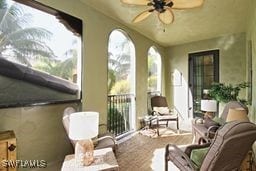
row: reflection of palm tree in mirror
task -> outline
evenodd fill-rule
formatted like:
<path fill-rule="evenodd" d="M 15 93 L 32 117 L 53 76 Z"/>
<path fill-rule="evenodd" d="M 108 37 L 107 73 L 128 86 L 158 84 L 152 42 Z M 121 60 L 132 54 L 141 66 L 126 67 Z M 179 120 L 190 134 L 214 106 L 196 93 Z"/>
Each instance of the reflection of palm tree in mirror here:
<path fill-rule="evenodd" d="M 43 28 L 31 26 L 32 21 L 33 17 L 31 13 L 25 12 L 25 8 L 22 7 L 16 3 L 14 3 L 10 6 L 11 1 L 5 0 L 0 0 L 0 56 L 8 59 L 31 67 L 68 80 L 76 81 L 74 77 L 77 73 L 76 74 L 77 62 L 77 49 L 76 47 L 78 42 L 75 40 L 72 47 L 63 54 L 62 58 L 56 58 L 51 48 L 47 44 L 50 40 L 53 34 L 49 31 Z"/>
<path fill-rule="evenodd" d="M 48 57 L 49 58 L 53 58 L 54 54 L 52 50 L 46 45 L 45 41 L 50 39 L 51 33 L 43 28 L 35 27 L 26 27 L 32 19 L 30 14 L 24 13 L 23 9 L 15 3 L 9 7 L 6 0 L 1 0 L 0 7 L 0 55 L 3 57 L 10 58 L 18 62 L 26 65 L 31 66 L 31 59 Z"/>
<path fill-rule="evenodd" d="M 73 46 L 73 47 L 67 50 L 64 54 L 66 60 L 63 61 L 59 63 L 56 67 L 58 72 L 56 74 L 68 80 L 73 80 L 75 83 L 73 76 L 78 73 L 76 73 L 77 63 L 78 52 L 77 51 L 77 40 L 73 40 L 72 44 Z"/>
<path fill-rule="evenodd" d="M 78 53 L 77 48 L 77 40 L 73 40 L 72 44 L 73 46 L 64 53 L 62 59 L 66 59 L 63 61 L 59 60 L 55 59 L 55 60 L 47 58 L 42 59 L 38 61 L 38 62 L 35 66 L 35 68 L 45 71 L 51 74 L 51 75 L 55 75 L 60 77 L 71 81 L 76 82 L 75 78 L 73 77 L 78 73 L 76 73 Z"/>

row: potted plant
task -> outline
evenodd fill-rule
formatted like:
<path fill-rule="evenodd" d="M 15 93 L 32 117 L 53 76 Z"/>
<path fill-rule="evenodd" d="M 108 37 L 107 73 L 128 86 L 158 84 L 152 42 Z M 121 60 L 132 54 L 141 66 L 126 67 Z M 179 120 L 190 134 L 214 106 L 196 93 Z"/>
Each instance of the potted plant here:
<path fill-rule="evenodd" d="M 238 101 L 244 104 L 247 104 L 247 102 L 245 99 L 241 99 L 239 98 L 239 94 L 240 90 L 245 88 L 250 86 L 249 85 L 249 84 L 245 82 L 242 82 L 242 83 L 234 85 L 230 84 L 218 83 L 213 83 L 209 91 L 209 96 L 217 101 L 221 103 L 227 103 L 230 101 Z"/>

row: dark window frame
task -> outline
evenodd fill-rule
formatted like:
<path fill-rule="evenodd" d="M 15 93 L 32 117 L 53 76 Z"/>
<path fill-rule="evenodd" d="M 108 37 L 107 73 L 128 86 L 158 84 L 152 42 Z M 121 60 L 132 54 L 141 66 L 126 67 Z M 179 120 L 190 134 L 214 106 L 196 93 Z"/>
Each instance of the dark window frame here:
<path fill-rule="evenodd" d="M 192 104 L 189 105 L 193 105 L 188 109 L 193 110 L 193 117 L 195 116 L 194 109 L 194 92 L 193 94 L 194 88 L 194 84 L 193 86 L 194 80 L 194 69 L 193 71 L 194 65 L 194 61 L 196 57 L 208 56 L 212 55 L 213 57 L 213 71 L 214 73 L 213 78 L 214 82 L 219 82 L 219 64 L 220 50 L 218 49 L 214 49 L 216 50 L 200 51 L 202 52 L 189 53 L 188 56 L 188 73 L 189 77 L 188 82 L 189 80 L 188 90 L 191 91 L 192 99 Z M 203 92 L 201 92 L 201 99 L 203 99 Z M 192 109 L 190 108 L 192 107 Z"/>

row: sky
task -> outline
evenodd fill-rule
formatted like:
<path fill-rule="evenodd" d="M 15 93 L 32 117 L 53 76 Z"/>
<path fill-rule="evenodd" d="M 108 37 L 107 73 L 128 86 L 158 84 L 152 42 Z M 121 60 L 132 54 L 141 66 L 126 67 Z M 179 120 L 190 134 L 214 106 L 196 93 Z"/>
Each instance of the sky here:
<path fill-rule="evenodd" d="M 33 17 L 31 23 L 26 27 L 40 27 L 45 29 L 53 33 L 53 34 L 50 41 L 47 41 L 47 45 L 53 50 L 58 59 L 62 60 L 66 60 L 62 58 L 58 58 L 62 56 L 63 56 L 67 49 L 69 49 L 74 46 L 72 44 L 74 39 L 77 39 L 80 43 L 80 39 L 76 36 L 70 31 L 66 29 L 66 28 L 63 24 L 59 23 L 58 19 L 55 18 L 55 16 L 46 13 L 41 11 L 22 4 L 21 5 L 22 7 L 26 13 L 31 13 Z M 14 2 L 10 0 L 7 0 L 8 4 L 10 4 Z"/>

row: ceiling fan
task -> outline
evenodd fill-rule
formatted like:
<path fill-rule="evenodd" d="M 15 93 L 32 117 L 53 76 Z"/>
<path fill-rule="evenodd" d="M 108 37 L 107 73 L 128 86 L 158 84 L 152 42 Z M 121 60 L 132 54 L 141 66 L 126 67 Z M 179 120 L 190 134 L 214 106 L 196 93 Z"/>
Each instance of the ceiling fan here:
<path fill-rule="evenodd" d="M 198 7 L 202 5 L 204 0 L 121 0 L 122 3 L 130 5 L 142 5 L 151 7 L 151 8 L 139 14 L 134 18 L 132 22 L 135 23 L 139 22 L 147 18 L 148 17 L 155 11 L 157 12 L 159 20 L 163 23 L 166 24 L 171 24 L 174 20 L 174 15 L 172 11 L 172 9 L 178 9 L 182 10 L 187 9 L 194 8 Z"/>

